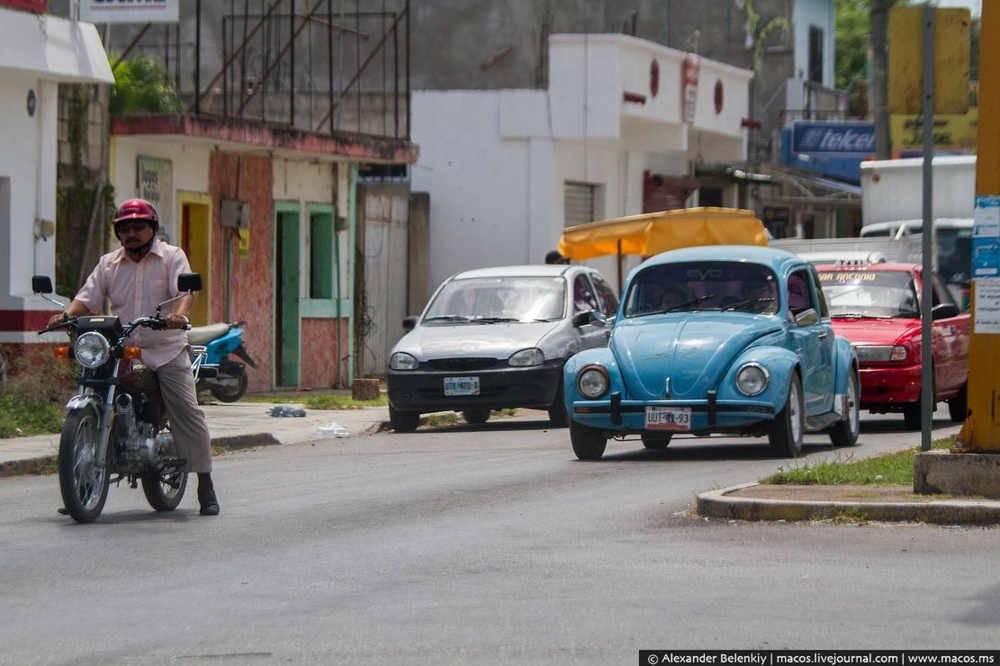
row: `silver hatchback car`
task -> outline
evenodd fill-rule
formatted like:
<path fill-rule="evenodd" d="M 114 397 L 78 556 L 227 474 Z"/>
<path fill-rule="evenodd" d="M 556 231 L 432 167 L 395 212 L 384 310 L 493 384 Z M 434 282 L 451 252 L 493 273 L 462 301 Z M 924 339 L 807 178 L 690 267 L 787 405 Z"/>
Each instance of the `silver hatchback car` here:
<path fill-rule="evenodd" d="M 460 411 L 468 423 L 487 422 L 492 410 L 520 407 L 546 409 L 553 427 L 566 427 L 567 420 L 562 391 L 562 370 L 566 360 L 581 350 L 607 345 L 607 331 L 589 324 L 589 314 L 594 311 L 610 316 L 617 310 L 618 297 L 598 270 L 580 265 L 524 265 L 469 270 L 450 277 L 437 289 L 420 317 L 408 317 L 403 324 L 408 331 L 392 349 L 387 376 L 390 422 L 396 432 L 412 432 L 418 427 L 421 413 L 451 410 Z"/>

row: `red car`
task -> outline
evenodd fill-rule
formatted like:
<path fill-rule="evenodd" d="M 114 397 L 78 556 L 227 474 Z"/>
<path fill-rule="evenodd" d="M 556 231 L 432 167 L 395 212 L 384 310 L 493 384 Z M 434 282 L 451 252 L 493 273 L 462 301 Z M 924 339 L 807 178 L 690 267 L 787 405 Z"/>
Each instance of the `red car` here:
<path fill-rule="evenodd" d="M 874 263 L 859 265 L 824 264 L 817 267 L 836 333 L 850 340 L 860 363 L 861 407 L 873 413 L 902 412 L 906 428 L 919 429 L 921 425 L 922 331 L 919 305 L 922 293 L 922 270 L 920 265 L 907 263 Z M 966 418 L 968 366 L 971 331 L 970 313 L 962 311 L 943 281 L 935 274 L 932 281 L 932 350 L 935 403 L 947 401 L 952 421 L 961 422 Z"/>

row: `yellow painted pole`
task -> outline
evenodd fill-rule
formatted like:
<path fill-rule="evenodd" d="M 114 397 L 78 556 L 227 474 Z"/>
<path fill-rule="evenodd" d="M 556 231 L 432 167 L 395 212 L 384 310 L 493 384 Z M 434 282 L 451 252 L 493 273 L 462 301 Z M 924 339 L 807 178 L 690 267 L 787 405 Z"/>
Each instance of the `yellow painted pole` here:
<path fill-rule="evenodd" d="M 981 18 L 978 135 L 977 142 L 976 197 L 1000 195 L 1000 38 L 1000 9 L 997 2 L 983 2 Z M 1000 452 L 1000 333 L 977 332 L 974 323 L 970 347 L 970 362 L 968 382 L 968 415 L 960 432 L 954 452 Z M 975 278 L 972 285 L 972 316 L 975 323 L 977 287 L 982 285 L 981 278 Z M 1000 278 L 987 278 L 996 281 Z"/>

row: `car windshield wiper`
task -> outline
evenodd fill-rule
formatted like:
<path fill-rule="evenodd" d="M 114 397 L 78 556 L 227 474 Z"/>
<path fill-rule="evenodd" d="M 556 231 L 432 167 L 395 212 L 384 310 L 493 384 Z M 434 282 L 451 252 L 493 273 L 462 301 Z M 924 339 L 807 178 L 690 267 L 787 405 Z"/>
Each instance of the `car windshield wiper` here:
<path fill-rule="evenodd" d="M 667 308 L 656 311 L 661 314 L 684 308 L 698 303 L 705 300 L 709 300 L 715 297 L 715 294 L 708 294 L 692 298 Z"/>
<path fill-rule="evenodd" d="M 755 298 L 744 300 L 722 308 L 723 311 L 742 310 L 761 303 L 770 303 L 775 301 L 775 298 L 771 297 L 758 297 L 760 298 Z"/>
<path fill-rule="evenodd" d="M 427 323 L 442 321 L 455 322 L 467 322 L 471 321 L 471 317 L 462 315 L 448 314 L 450 315 L 439 315 L 425 318 L 424 322 Z"/>
<path fill-rule="evenodd" d="M 847 312 L 849 313 L 832 313 L 831 318 L 856 319 L 890 319 L 893 317 L 886 315 L 880 315 L 861 313 Z"/>
<path fill-rule="evenodd" d="M 475 317 L 472 321 L 479 323 L 483 323 L 492 324 L 497 323 L 516 322 L 520 320 L 516 318 L 502 317 Z"/>

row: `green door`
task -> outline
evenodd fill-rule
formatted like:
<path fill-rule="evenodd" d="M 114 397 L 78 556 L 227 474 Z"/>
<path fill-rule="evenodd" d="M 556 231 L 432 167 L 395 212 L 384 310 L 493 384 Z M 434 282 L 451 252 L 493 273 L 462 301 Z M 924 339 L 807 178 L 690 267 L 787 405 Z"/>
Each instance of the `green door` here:
<path fill-rule="evenodd" d="M 279 211 L 277 215 L 276 234 L 277 238 L 276 259 L 276 269 L 278 297 L 276 304 L 276 351 L 277 385 L 297 387 L 299 382 L 299 354 L 300 342 L 299 329 L 300 285 L 299 281 L 300 269 L 300 220 L 298 212 Z"/>

